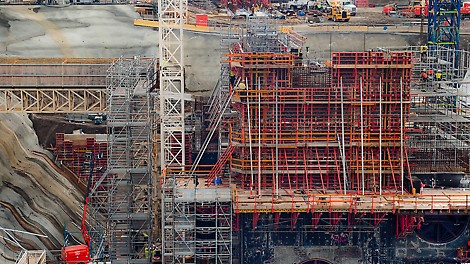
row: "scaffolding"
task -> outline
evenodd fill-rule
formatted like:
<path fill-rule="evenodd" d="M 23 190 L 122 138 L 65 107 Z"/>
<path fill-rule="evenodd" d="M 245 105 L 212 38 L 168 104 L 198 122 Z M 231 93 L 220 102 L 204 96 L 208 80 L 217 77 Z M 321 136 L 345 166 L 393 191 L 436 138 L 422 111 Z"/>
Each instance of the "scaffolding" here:
<path fill-rule="evenodd" d="M 162 201 L 167 216 L 163 223 L 164 227 L 172 226 L 171 233 L 168 229 L 164 231 L 166 247 L 164 247 L 163 256 L 169 263 L 200 263 L 203 261 L 210 261 L 210 263 L 232 263 L 232 208 L 231 189 L 227 186 L 223 186 L 208 188 L 204 187 L 204 182 L 200 182 L 201 187 L 192 182 L 188 183 L 167 179 L 167 183 L 162 187 L 165 194 Z M 198 173 L 200 179 L 203 180 L 203 175 Z"/>
<path fill-rule="evenodd" d="M 250 16 L 246 18 L 246 27 L 240 34 L 240 47 L 242 51 L 255 53 L 260 52 L 276 52 L 276 53 L 288 51 L 295 49 L 298 53 L 306 39 L 305 37 L 288 28 L 281 28 L 275 20 L 268 17 L 256 16 Z"/>
<path fill-rule="evenodd" d="M 410 118 L 406 125 L 406 142 L 411 174 L 420 175 L 434 173 L 469 173 L 469 144 L 470 132 L 469 106 L 470 92 L 468 84 L 470 78 L 468 71 L 470 64 L 470 52 L 439 46 L 432 49 L 425 47 L 407 47 L 406 50 L 412 53 L 413 61 L 411 92 Z M 425 81 L 420 75 L 424 71 L 434 73 Z M 398 48 L 393 48 L 392 50 L 405 50 Z M 436 78 L 439 72 L 441 78 Z M 458 69 L 454 65 L 459 65 Z"/>
<path fill-rule="evenodd" d="M 236 111 L 235 118 L 230 124 L 230 140 L 235 149 L 230 160 L 230 172 L 236 187 L 232 195 L 235 214 L 252 214 L 247 219 L 251 217 L 253 230 L 259 228 L 259 221 L 276 229 L 280 222 L 291 223 L 291 231 L 295 228 L 299 219 L 312 218 L 312 226 L 316 227 L 320 219 L 328 220 L 331 228 L 351 219 L 370 218 L 374 226 L 379 225 L 388 214 L 396 214 L 396 237 L 404 237 L 420 227 L 423 218 L 415 216 L 421 212 L 440 212 L 450 214 L 470 210 L 469 195 L 465 188 L 439 188 L 426 179 L 438 172 L 451 181 L 468 173 L 469 148 L 468 103 L 469 58 L 468 53 L 440 46 L 432 47 L 412 47 L 396 49 L 382 49 L 366 52 L 334 52 L 326 65 L 315 63 L 306 65 L 300 49 L 279 47 L 278 42 L 273 41 L 273 34 L 265 34 L 267 28 L 257 25 L 246 30 L 260 34 L 245 34 L 246 39 L 231 45 L 225 60 L 244 85 L 233 85 L 232 109 Z M 428 73 L 428 78 L 421 77 L 423 72 Z"/>
<path fill-rule="evenodd" d="M 152 204 L 153 187 L 152 176 L 151 137 L 151 120 L 150 115 L 153 105 L 147 89 L 149 87 L 147 77 L 152 76 L 155 69 L 155 61 L 137 58 L 132 59 L 119 59 L 110 68 L 108 76 L 108 137 L 108 169 L 106 173 L 95 181 L 97 185 L 92 188 L 91 206 L 95 212 L 104 216 L 107 221 L 106 229 L 107 239 L 103 251 L 108 251 L 110 259 L 117 263 L 147 263 L 151 260 L 145 258 L 144 251 L 152 241 L 152 222 L 154 215 Z"/>

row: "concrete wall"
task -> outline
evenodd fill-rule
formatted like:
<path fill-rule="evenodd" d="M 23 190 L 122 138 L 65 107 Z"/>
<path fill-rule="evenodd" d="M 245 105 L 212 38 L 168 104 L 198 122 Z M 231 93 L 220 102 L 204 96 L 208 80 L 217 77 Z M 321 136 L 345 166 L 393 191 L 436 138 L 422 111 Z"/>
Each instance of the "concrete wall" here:
<path fill-rule="evenodd" d="M 85 6 L 50 7 L 26 6 L 0 6 L 0 56 L 29 57 L 124 57 L 140 56 L 152 57 L 157 55 L 157 30 L 150 28 L 133 26 L 133 19 L 138 17 L 132 6 Z M 214 87 L 220 74 L 220 36 L 214 34 L 185 32 L 185 58 L 187 82 L 187 90 L 193 93 L 206 94 Z M 394 33 L 380 34 L 323 32 L 317 33 L 307 27 L 300 28 L 308 38 L 306 44 L 310 49 L 309 58 L 329 58 L 329 51 L 360 51 L 382 46 L 403 46 L 417 41 L 416 35 Z"/>

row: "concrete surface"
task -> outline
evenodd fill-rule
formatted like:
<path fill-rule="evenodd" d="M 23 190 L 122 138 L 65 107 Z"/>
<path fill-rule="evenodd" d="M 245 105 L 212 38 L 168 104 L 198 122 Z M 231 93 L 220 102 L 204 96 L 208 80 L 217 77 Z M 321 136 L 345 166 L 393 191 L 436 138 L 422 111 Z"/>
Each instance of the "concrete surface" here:
<path fill-rule="evenodd" d="M 31 57 L 126 57 L 138 56 L 151 57 L 157 56 L 157 46 L 158 38 L 156 29 L 133 26 L 133 20 L 138 17 L 132 6 L 98 6 L 84 5 L 82 6 L 52 7 L 36 6 L 0 6 L 0 56 Z M 306 35 L 308 39 L 306 44 L 310 49 L 309 57 L 329 59 L 329 51 L 359 51 L 366 50 L 380 46 L 402 46 L 410 44 L 416 44 L 417 34 L 403 34 L 395 32 L 375 33 L 364 33 L 318 32 L 306 25 L 295 27 L 302 33 Z M 185 32 L 185 55 L 187 90 L 193 93 L 206 94 L 215 86 L 220 73 L 220 35 L 204 33 Z"/>

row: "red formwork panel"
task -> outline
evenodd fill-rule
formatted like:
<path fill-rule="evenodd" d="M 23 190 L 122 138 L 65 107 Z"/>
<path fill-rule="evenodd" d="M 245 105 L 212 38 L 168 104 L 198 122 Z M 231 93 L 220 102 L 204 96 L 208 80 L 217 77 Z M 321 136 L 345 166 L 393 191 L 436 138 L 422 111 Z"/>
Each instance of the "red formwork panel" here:
<path fill-rule="evenodd" d="M 378 52 L 340 52 L 332 54 L 331 73 L 331 87 L 310 87 L 304 83 L 299 87 L 292 87 L 292 68 L 287 54 L 231 54 L 229 60 L 238 76 L 247 82 L 244 90 L 235 90 L 233 106 L 239 113 L 239 120 L 233 123 L 231 129 L 231 140 L 237 147 L 232 155 L 231 164 L 232 175 L 241 188 L 260 188 L 264 190 L 272 190 L 277 180 L 280 188 L 309 190 L 334 191 L 341 192 L 344 184 L 342 156 L 344 156 L 347 169 L 349 190 L 360 192 L 364 189 L 369 192 L 377 192 L 380 179 L 384 191 L 396 192 L 400 189 L 402 177 L 401 165 L 408 166 L 406 161 L 401 157 L 400 140 L 403 135 L 401 129 L 400 100 L 404 101 L 402 114 L 406 117 L 409 110 L 409 80 L 411 72 L 411 53 L 405 52 L 396 53 Z M 343 135 L 344 148 L 339 147 L 339 134 Z M 380 160 L 382 163 L 382 177 L 379 179 Z M 378 102 L 380 97 L 387 103 L 382 105 Z M 379 154 L 380 141 L 383 146 L 381 156 Z M 360 181 L 363 172 L 366 180 Z M 381 121 L 379 111 L 383 114 Z"/>
<path fill-rule="evenodd" d="M 87 160 L 85 156 L 87 152 L 92 152 L 95 158 L 94 166 L 95 172 L 94 171 L 95 176 L 101 176 L 107 168 L 107 161 L 108 155 L 107 142 L 96 142 L 96 138 L 92 137 L 87 138 L 84 142 L 79 140 L 77 141 L 64 140 L 64 133 L 56 133 L 56 146 L 55 151 L 56 159 L 68 168 L 79 177 L 80 181 L 88 181 L 89 169 L 84 166 L 84 164 Z M 100 158 L 97 158 L 99 154 Z"/>

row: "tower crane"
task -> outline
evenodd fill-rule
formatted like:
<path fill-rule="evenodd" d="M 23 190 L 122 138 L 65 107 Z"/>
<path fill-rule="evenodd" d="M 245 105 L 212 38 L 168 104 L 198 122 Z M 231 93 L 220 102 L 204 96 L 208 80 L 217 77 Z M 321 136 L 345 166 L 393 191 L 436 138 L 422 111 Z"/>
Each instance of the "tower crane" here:
<path fill-rule="evenodd" d="M 159 29 L 158 33 L 159 49 L 159 82 L 160 87 L 159 91 L 160 125 L 160 154 L 162 174 L 163 179 L 162 184 L 162 217 L 161 221 L 162 231 L 162 263 L 179 263 L 178 258 L 182 258 L 177 254 L 175 247 L 171 243 L 167 243 L 167 239 L 175 237 L 174 215 L 175 211 L 174 200 L 174 193 L 178 180 L 184 177 L 185 161 L 185 124 L 184 119 L 185 115 L 184 110 L 185 103 L 184 96 L 184 60 L 183 37 L 183 24 L 186 16 L 187 4 L 187 0 L 158 0 L 158 13 Z"/>

